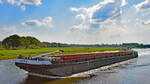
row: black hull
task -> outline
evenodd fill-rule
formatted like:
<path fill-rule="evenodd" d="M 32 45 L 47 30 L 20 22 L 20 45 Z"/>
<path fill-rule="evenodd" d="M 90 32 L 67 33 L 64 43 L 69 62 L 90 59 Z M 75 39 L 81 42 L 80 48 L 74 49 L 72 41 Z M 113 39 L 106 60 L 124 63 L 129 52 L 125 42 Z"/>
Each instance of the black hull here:
<path fill-rule="evenodd" d="M 25 70 L 29 72 L 30 73 L 35 73 L 45 75 L 54 76 L 58 76 L 62 77 L 69 76 L 73 74 L 82 72 L 87 71 L 89 70 L 98 68 L 104 66 L 120 62 L 134 58 L 138 57 L 137 56 L 131 55 L 128 55 L 124 56 L 117 56 L 107 57 L 109 58 L 105 57 L 106 58 L 93 59 L 85 61 L 70 63 L 64 64 L 60 64 L 44 65 L 33 65 L 20 63 L 16 63 L 16 66 L 20 67 L 20 68 Z"/>

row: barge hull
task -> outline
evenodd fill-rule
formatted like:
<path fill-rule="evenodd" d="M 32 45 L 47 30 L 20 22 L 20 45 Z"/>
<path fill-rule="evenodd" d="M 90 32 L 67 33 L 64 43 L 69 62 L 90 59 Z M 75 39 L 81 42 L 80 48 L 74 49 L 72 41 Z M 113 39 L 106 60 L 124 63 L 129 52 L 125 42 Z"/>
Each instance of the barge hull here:
<path fill-rule="evenodd" d="M 34 73 L 46 75 L 53 76 L 57 76 L 61 77 L 70 76 L 70 75 L 86 71 L 93 69 L 94 69 L 108 65 L 109 65 L 120 62 L 134 58 L 138 57 L 136 56 L 138 55 L 127 55 L 125 56 L 114 56 L 110 57 L 106 58 L 108 57 L 97 59 L 86 60 L 84 61 L 78 62 L 66 64 L 46 65 L 33 65 L 21 63 L 16 63 L 16 65 L 20 67 L 20 68 L 25 70 L 29 72 L 30 73 Z"/>

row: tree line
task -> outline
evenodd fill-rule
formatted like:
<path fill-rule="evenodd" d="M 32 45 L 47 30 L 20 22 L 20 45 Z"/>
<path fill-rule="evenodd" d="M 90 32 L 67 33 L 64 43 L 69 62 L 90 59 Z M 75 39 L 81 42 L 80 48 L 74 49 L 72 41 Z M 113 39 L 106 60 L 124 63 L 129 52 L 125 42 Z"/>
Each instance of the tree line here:
<path fill-rule="evenodd" d="M 0 42 L 0 51 L 2 48 L 9 49 L 33 49 L 42 48 L 57 47 L 71 47 L 71 45 L 63 43 L 59 43 L 53 42 L 52 43 L 48 42 L 40 42 L 37 38 L 29 36 L 22 36 L 22 37 L 16 34 L 15 34 L 13 35 L 12 35 L 8 37 L 7 37 L 1 41 Z"/>
<path fill-rule="evenodd" d="M 90 44 L 89 45 L 87 44 L 70 44 L 62 43 L 50 42 L 52 43 L 48 42 L 40 42 L 37 38 L 29 36 L 22 36 L 22 37 L 16 34 L 12 35 L 8 37 L 7 36 L 4 40 L 0 41 L 0 50 L 5 49 L 32 49 L 43 48 L 58 47 L 125 47 L 140 48 L 150 48 L 150 45 L 148 44 L 144 45 L 146 44 L 131 43 L 115 44 L 92 44 L 94 45 Z"/>

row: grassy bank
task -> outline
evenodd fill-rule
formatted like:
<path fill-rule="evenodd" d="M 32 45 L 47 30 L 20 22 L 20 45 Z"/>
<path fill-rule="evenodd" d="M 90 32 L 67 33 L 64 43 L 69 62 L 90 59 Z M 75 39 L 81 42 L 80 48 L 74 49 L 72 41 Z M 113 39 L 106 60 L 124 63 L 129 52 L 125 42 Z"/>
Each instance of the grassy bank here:
<path fill-rule="evenodd" d="M 30 56 L 34 56 L 45 53 L 57 50 L 60 49 L 65 51 L 62 53 L 58 53 L 52 55 L 61 54 L 68 54 L 83 53 L 93 52 L 100 51 L 108 51 L 119 50 L 120 48 L 111 47 L 107 47 L 93 48 L 94 47 L 90 48 L 83 48 L 79 47 L 81 48 L 77 47 L 72 47 L 74 48 L 71 47 L 67 48 L 47 48 L 33 49 L 29 49 L 15 50 L 0 50 L 0 60 L 9 59 L 16 58 L 20 56 L 26 57 Z"/>

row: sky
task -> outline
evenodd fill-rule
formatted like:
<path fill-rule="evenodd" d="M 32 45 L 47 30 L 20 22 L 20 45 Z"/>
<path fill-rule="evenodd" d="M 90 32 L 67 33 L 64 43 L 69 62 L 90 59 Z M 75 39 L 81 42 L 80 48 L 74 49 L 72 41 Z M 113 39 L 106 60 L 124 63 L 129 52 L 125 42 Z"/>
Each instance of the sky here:
<path fill-rule="evenodd" d="M 7 37 L 14 34 L 17 34 L 21 36 L 33 36 L 40 40 L 40 41 L 55 42 L 57 42 L 75 44 L 116 44 L 133 42 L 149 44 L 150 42 L 149 35 L 150 37 L 150 0 L 0 0 L 0 40 L 2 40 Z"/>

